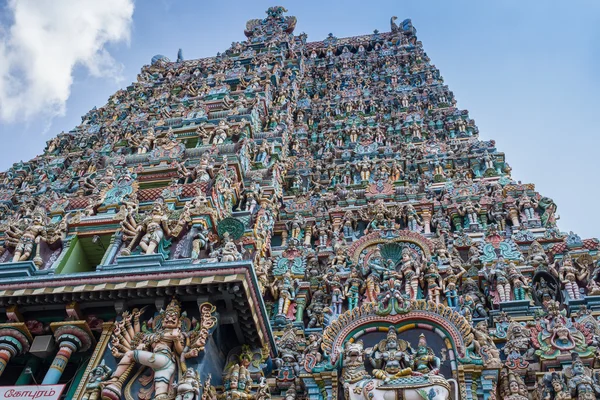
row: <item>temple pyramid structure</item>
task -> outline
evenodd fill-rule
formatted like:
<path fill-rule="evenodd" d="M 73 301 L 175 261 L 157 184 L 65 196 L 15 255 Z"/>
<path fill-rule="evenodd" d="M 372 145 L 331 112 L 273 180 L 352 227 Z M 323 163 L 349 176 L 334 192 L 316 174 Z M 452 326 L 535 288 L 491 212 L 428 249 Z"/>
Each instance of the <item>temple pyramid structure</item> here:
<path fill-rule="evenodd" d="M 390 19 L 390 31 L 340 38 L 331 34 L 319 42 L 294 33 L 296 18 L 277 5 L 245 25 L 244 39 L 213 57 L 184 61 L 181 50 L 175 62 L 159 54 L 141 69 L 136 82 L 112 95 L 104 106 L 89 111 L 78 126 L 49 140 L 43 154 L 0 173 L 0 398 L 103 400 L 135 399 L 348 400 L 422 399 L 600 399 L 600 363 L 596 359 L 600 337 L 600 286 L 599 241 L 559 231 L 556 203 L 529 184 L 518 183 L 496 142 L 480 140 L 478 127 L 467 111 L 458 108 L 454 96 L 423 49 L 410 20 Z"/>

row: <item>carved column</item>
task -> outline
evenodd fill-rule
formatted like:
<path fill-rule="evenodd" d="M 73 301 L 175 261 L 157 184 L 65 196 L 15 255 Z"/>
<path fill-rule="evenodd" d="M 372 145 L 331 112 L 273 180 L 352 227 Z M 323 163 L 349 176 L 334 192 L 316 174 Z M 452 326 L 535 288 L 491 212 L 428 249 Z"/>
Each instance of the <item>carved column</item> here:
<path fill-rule="evenodd" d="M 432 216 L 429 210 L 428 211 L 427 209 L 422 211 L 421 216 L 423 221 L 424 229 L 424 234 L 430 234 L 431 232 L 431 224 L 430 226 Z"/>
<path fill-rule="evenodd" d="M 15 381 L 15 386 L 28 385 L 32 382 L 32 377 L 37 371 L 40 366 L 41 362 L 40 358 L 34 357 L 30 357 L 27 361 L 25 367 L 19 376 L 16 382 Z"/>
<path fill-rule="evenodd" d="M 309 246 L 311 245 L 312 233 L 312 226 L 307 226 L 305 230 L 305 235 L 304 242 L 305 246 Z"/>
<path fill-rule="evenodd" d="M 3 373 L 9 361 L 15 356 L 29 352 L 30 345 L 32 340 L 32 337 L 24 323 L 6 323 L 4 324 L 0 324 L 0 376 Z"/>
<path fill-rule="evenodd" d="M 498 370 L 486 370 L 482 372 L 481 379 L 481 383 L 482 383 L 481 387 L 483 391 L 483 400 L 496 400 L 496 394 L 498 379 Z"/>
<path fill-rule="evenodd" d="M 519 216 L 518 210 L 515 208 L 511 208 L 509 211 L 509 216 L 511 220 L 514 227 L 517 228 L 520 226 L 519 220 L 518 216 Z"/>
<path fill-rule="evenodd" d="M 287 230 L 283 230 L 281 234 L 282 240 L 281 247 L 286 247 L 287 245 L 288 238 L 288 234 Z"/>
<path fill-rule="evenodd" d="M 100 264 L 96 269 L 101 271 L 103 266 L 108 264 L 114 259 L 117 254 L 118 250 L 122 244 L 122 232 L 117 232 L 111 239 L 111 243 L 110 243 L 108 251 L 106 251 L 104 256 Z"/>
<path fill-rule="evenodd" d="M 302 282 L 299 288 L 295 299 L 296 307 L 296 318 L 295 322 L 303 322 L 304 312 L 308 302 L 308 288 L 307 282 Z"/>
<path fill-rule="evenodd" d="M 85 321 L 74 321 L 72 322 L 64 322 L 52 323 L 50 326 L 54 333 L 54 337 L 59 346 L 59 349 L 51 365 L 41 384 L 57 384 L 72 354 L 79 351 L 85 352 L 92 346 L 94 339 Z"/>

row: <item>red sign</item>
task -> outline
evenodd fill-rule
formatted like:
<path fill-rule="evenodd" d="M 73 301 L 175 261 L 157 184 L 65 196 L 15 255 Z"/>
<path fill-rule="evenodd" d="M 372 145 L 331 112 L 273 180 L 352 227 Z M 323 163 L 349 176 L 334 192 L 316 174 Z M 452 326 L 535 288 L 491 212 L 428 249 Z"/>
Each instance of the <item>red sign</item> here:
<path fill-rule="evenodd" d="M 38 385 L 14 386 L 0 387 L 0 400 L 8 399 L 15 400 L 58 400 L 60 397 L 66 385 Z"/>

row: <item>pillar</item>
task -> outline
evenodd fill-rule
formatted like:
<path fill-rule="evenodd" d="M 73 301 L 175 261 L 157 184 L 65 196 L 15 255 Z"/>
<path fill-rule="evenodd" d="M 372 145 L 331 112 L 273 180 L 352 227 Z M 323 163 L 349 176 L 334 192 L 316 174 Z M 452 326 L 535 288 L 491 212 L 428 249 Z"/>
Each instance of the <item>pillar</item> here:
<path fill-rule="evenodd" d="M 287 245 L 288 238 L 288 234 L 287 230 L 283 230 L 281 235 L 282 239 L 281 247 L 284 247 L 284 249 Z M 261 250 L 259 249 L 258 249 L 256 250 Z"/>
<path fill-rule="evenodd" d="M 28 352 L 32 337 L 24 323 L 18 322 L 12 323 L 0 324 L 0 376 L 3 373 L 8 363 L 14 356 Z"/>
<path fill-rule="evenodd" d="M 518 210 L 515 208 L 511 208 L 509 211 L 509 216 L 511 220 L 514 227 L 517 228 L 520 226 L 518 215 L 519 215 Z"/>
<path fill-rule="evenodd" d="M 308 299 L 308 286 L 304 281 L 299 288 L 295 298 L 296 308 L 296 317 L 295 322 L 302 323 L 304 315 L 304 311 L 307 305 Z"/>
<path fill-rule="evenodd" d="M 429 210 L 423 210 L 421 214 L 422 220 L 423 220 L 424 230 L 423 234 L 430 234 L 431 232 L 431 220 L 432 216 Z"/>
<path fill-rule="evenodd" d="M 62 338 L 59 349 L 51 365 L 42 382 L 42 385 L 48 385 L 57 384 L 72 354 L 81 348 L 81 343 L 77 340 L 72 340 L 75 338 Z"/>
<path fill-rule="evenodd" d="M 53 361 L 41 384 L 57 384 L 73 353 L 80 351 L 87 351 L 95 342 L 90 330 L 85 321 L 75 321 L 71 322 L 54 322 L 50 326 L 54 333 L 54 337 L 59 346 L 59 349 Z"/>
<path fill-rule="evenodd" d="M 30 384 L 32 380 L 32 375 L 36 375 L 35 374 L 40 365 L 40 359 L 36 357 L 30 357 L 27 361 L 25 368 L 21 373 L 16 381 L 15 386 L 26 385 Z M 28 367 L 31 371 L 26 371 Z"/>
<path fill-rule="evenodd" d="M 311 245 L 312 233 L 312 226 L 307 226 L 305 229 L 305 233 L 304 244 L 305 246 L 309 246 Z"/>
<path fill-rule="evenodd" d="M 96 270 L 102 270 L 102 267 L 112 262 L 117 254 L 117 252 L 122 244 L 122 232 L 117 232 L 111 239 L 111 244 L 109 245 L 109 249 L 105 253 L 103 258 L 100 263 Z"/>
<path fill-rule="evenodd" d="M 17 354 L 15 349 L 10 347 L 6 348 L 4 346 L 0 346 L 0 376 L 1 376 L 5 369 L 8 363 L 13 356 Z"/>
<path fill-rule="evenodd" d="M 496 400 L 496 394 L 498 379 L 498 370 L 486 370 L 482 372 L 481 378 L 481 382 L 482 396 L 483 400 Z"/>

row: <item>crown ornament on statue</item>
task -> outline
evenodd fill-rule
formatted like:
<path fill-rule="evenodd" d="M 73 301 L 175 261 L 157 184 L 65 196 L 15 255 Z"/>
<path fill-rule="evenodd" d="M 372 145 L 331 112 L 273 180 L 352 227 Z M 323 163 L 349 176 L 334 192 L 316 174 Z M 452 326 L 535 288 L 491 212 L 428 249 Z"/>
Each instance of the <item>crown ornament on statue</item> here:
<path fill-rule="evenodd" d="M 392 326 L 390 326 L 388 330 L 387 338 L 388 340 L 391 339 L 397 340 L 397 334 L 395 328 Z"/>
<path fill-rule="evenodd" d="M 420 333 L 419 339 L 418 346 L 427 346 L 427 343 L 425 335 L 422 333 L 421 335 Z"/>
<path fill-rule="evenodd" d="M 181 307 L 180 303 L 177 299 L 173 298 L 166 308 L 165 312 L 168 313 L 177 313 L 177 315 L 181 315 Z"/>

